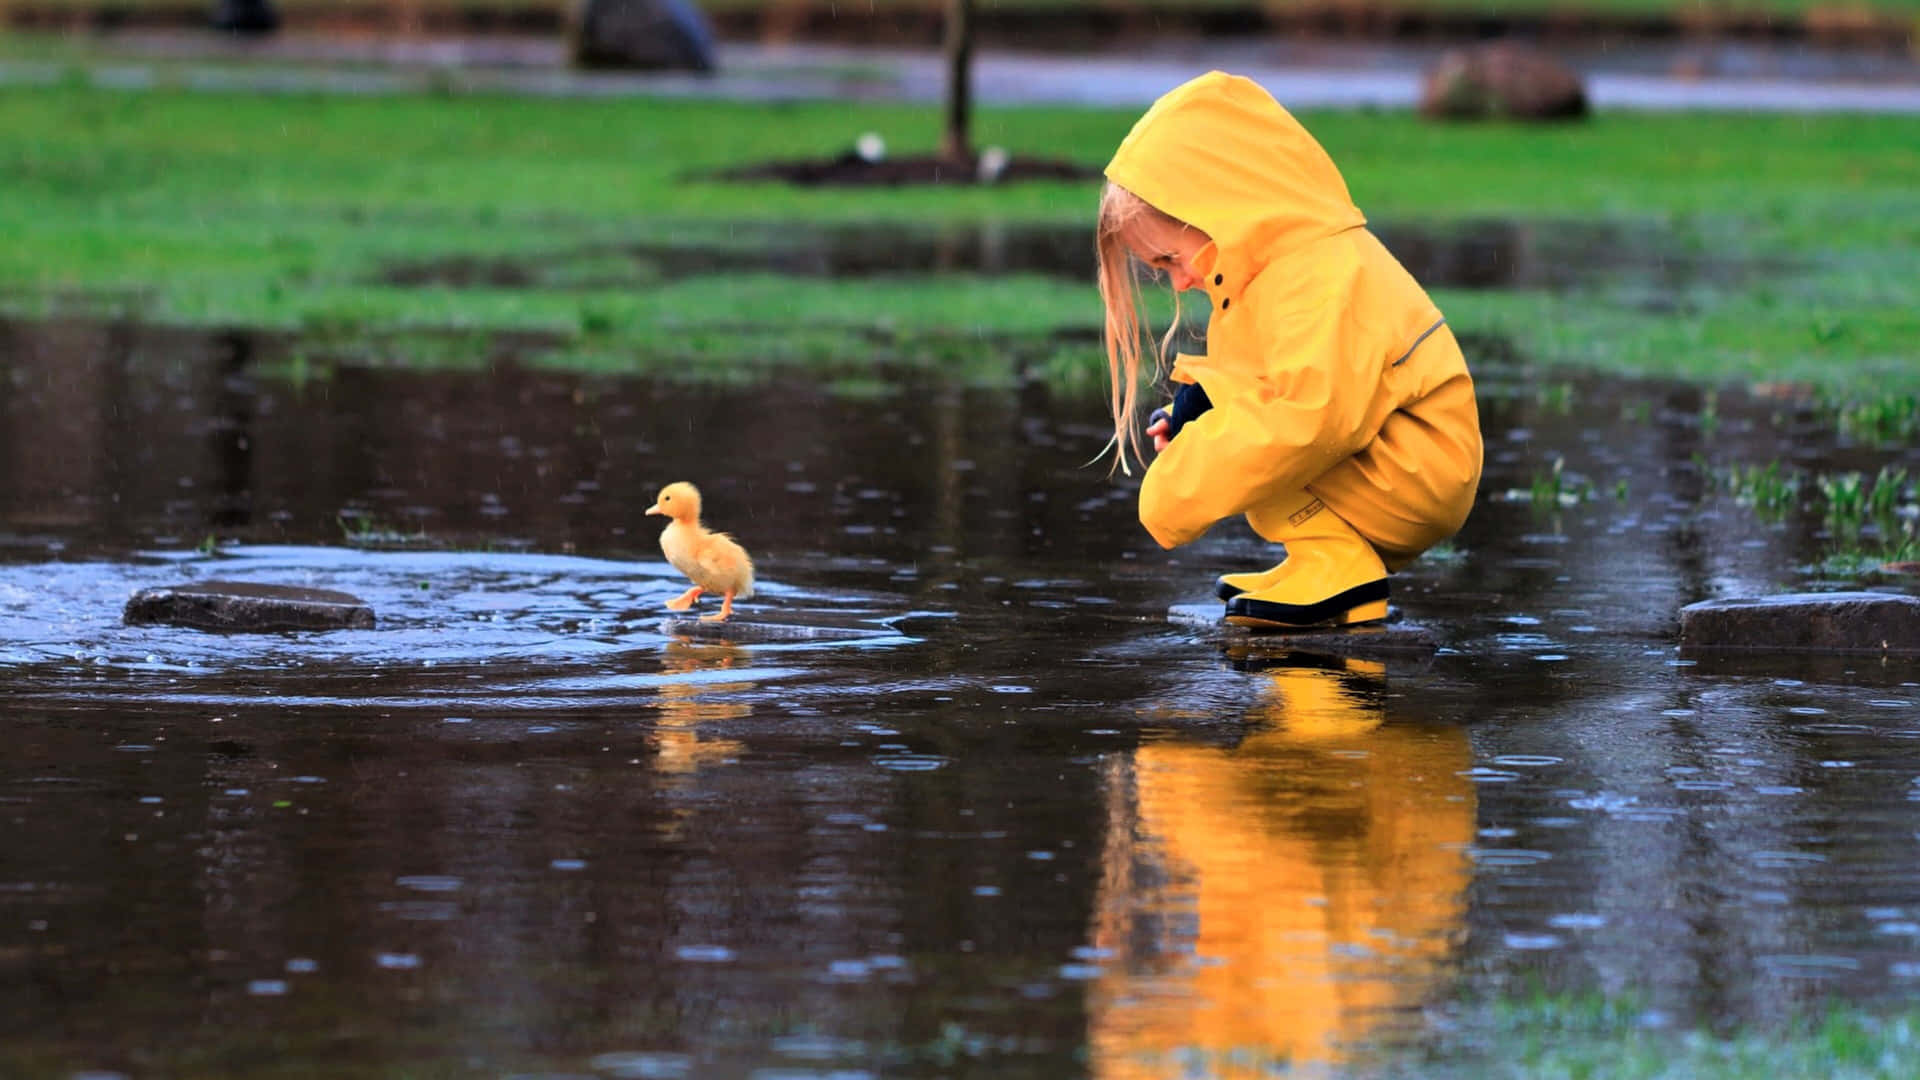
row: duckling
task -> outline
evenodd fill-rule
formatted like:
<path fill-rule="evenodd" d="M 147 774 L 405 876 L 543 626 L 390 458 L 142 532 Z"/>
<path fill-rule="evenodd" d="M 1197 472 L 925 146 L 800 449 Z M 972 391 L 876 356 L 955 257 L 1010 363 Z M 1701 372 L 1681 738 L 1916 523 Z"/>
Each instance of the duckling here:
<path fill-rule="evenodd" d="M 675 481 L 661 490 L 654 505 L 644 513 L 665 515 L 671 519 L 660 538 L 661 548 L 669 563 L 692 581 L 692 588 L 665 604 L 670 610 L 687 611 L 704 592 L 721 593 L 723 604 L 718 614 L 703 616 L 703 621 L 723 621 L 731 616 L 733 600 L 752 598 L 754 590 L 754 567 L 748 554 L 730 535 L 710 531 L 700 523 L 701 494 L 692 483 Z"/>

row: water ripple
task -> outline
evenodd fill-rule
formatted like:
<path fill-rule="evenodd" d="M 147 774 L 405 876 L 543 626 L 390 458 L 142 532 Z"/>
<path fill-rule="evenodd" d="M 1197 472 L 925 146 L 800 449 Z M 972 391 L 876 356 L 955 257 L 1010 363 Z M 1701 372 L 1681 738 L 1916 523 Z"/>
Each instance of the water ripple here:
<path fill-rule="evenodd" d="M 568 708 L 590 697 L 596 706 L 644 706 L 671 692 L 706 686 L 736 692 L 792 678 L 808 669 L 794 664 L 751 663 L 750 658 L 832 649 L 890 649 L 917 642 L 894 624 L 915 613 L 883 596 L 815 593 L 765 582 L 765 608 L 749 608 L 724 625 L 666 614 L 662 604 L 685 584 L 665 563 L 500 552 L 379 552 L 321 547 L 241 546 L 210 555 L 165 552 L 122 563 L 63 563 L 0 566 L 0 665 L 17 697 L 94 701 L 136 698 L 215 707 L 257 705 L 265 691 L 277 706 L 449 710 Z M 232 635 L 121 623 L 124 602 L 141 589 L 211 579 L 333 590 L 354 594 L 375 609 L 376 630 Z M 682 651 L 678 669 L 658 670 L 675 649 Z"/>

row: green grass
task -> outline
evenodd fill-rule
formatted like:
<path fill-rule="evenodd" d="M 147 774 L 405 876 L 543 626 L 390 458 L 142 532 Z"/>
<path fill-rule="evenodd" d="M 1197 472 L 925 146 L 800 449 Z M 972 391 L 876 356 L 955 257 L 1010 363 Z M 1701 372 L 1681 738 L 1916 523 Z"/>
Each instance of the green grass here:
<path fill-rule="evenodd" d="M 1901 1080 L 1920 1072 L 1920 1013 L 1879 1014 L 1858 1006 L 1840 1005 L 1763 1030 L 1750 1027 L 1726 1033 L 1671 1028 L 1646 1022 L 1653 1014 L 1636 998 L 1595 994 L 1534 994 L 1487 1004 L 1463 1019 L 1463 1025 L 1442 1039 L 1432 1061 L 1412 1074 L 1433 1080 L 1745 1080 Z"/>
<path fill-rule="evenodd" d="M 423 94 L 376 97 L 109 91 L 69 85 L 0 90 L 0 306 L 33 315 L 78 306 L 179 323 L 264 326 L 301 334 L 320 352 L 352 359 L 392 336 L 527 331 L 551 341 L 547 363 L 680 373 L 822 365 L 850 378 L 880 362 L 957 368 L 971 378 L 1005 375 L 1011 362 L 1093 378 L 1099 308 L 1090 284 L 1046 278 L 791 279 L 765 274 L 687 276 L 668 262 L 640 286 L 541 288 L 402 288 L 378 280 L 389 265 L 452 256 L 593 260 L 610 246 L 671 240 L 724 243 L 732 228 L 873 222 L 915 226 L 1090 222 L 1095 185 L 1057 182 L 963 189 L 803 190 L 701 179 L 715 169 L 758 160 L 836 154 L 864 130 L 880 131 L 897 154 L 932 148 L 938 125 L 933 108 L 839 103 L 755 105 L 676 100 L 563 100 Z M 1344 169 L 1356 199 L 1376 221 L 1611 221 L 1728 270 L 1673 284 L 1626 279 L 1568 293 L 1435 290 L 1457 330 L 1509 337 L 1532 362 L 1711 380 L 1795 380 L 1817 385 L 1841 408 L 1889 411 L 1920 387 L 1920 117 L 1609 114 L 1577 127 L 1436 126 L 1405 113 L 1331 112 L 1304 116 Z M 1101 164 L 1132 122 L 1131 110 L 987 109 L 976 122 L 979 143 Z"/>

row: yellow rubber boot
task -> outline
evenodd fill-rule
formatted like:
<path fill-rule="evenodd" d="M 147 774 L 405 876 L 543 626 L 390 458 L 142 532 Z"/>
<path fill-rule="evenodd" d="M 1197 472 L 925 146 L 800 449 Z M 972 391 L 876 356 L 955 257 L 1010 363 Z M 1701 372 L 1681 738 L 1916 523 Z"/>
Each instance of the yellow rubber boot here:
<path fill-rule="evenodd" d="M 1316 496 L 1302 491 L 1298 496 L 1276 501 L 1249 514 L 1249 520 L 1261 535 L 1286 545 L 1287 557 L 1258 589 L 1242 592 L 1228 600 L 1225 613 L 1227 622 L 1252 628 L 1281 629 L 1346 625 L 1384 620 L 1387 616 L 1389 590 L 1385 565 L 1372 545 Z"/>
<path fill-rule="evenodd" d="M 1242 593 L 1259 591 L 1274 583 L 1284 566 L 1284 562 L 1262 571 L 1220 575 L 1216 580 L 1216 595 L 1223 601 L 1229 601 Z"/>

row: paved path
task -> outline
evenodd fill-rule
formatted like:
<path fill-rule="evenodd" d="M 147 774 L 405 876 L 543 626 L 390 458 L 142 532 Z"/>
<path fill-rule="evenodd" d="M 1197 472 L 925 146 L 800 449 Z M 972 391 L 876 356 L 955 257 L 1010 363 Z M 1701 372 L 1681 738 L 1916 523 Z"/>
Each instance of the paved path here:
<path fill-rule="evenodd" d="M 260 43 L 237 43 L 198 34 L 129 37 L 88 60 L 0 60 L 0 85 L 49 84 L 79 77 L 100 86 L 132 89 L 168 85 L 209 90 L 378 94 L 423 90 L 592 97 L 630 95 L 709 97 L 754 101 L 809 99 L 939 101 L 945 91 L 941 59 L 929 51 L 802 45 L 780 47 L 740 44 L 722 46 L 718 76 L 585 72 L 566 68 L 560 42 L 546 39 L 500 39 L 359 41 L 285 36 Z M 1134 108 L 1145 105 L 1171 86 L 1213 66 L 1257 78 L 1290 107 L 1410 107 L 1418 98 L 1419 74 L 1432 50 L 1315 47 L 1263 41 L 1216 46 L 1194 43 L 1156 49 L 1147 55 L 1063 55 L 986 51 L 975 57 L 975 99 L 986 105 L 1072 104 Z M 1645 69 L 1625 56 L 1620 64 L 1576 59 L 1585 72 L 1590 99 L 1597 110 L 1683 110 L 1920 113 L 1920 66 L 1889 61 L 1855 66 L 1873 79 L 1843 79 L 1831 75 L 1845 63 L 1745 64 L 1758 74 L 1683 76 Z M 1809 78 L 1778 72 L 1812 67 L 1824 73 Z"/>

